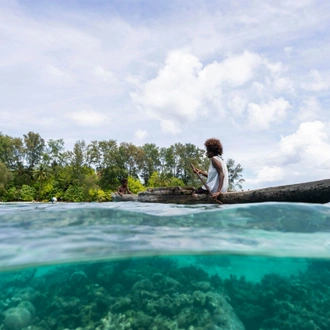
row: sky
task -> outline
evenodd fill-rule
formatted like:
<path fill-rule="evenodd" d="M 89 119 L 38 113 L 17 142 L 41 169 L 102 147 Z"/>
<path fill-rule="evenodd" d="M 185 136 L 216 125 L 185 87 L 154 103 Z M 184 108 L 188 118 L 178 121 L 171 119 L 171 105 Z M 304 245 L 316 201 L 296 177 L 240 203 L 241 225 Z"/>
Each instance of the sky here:
<path fill-rule="evenodd" d="M 13 137 L 22 137 L 30 131 L 38 133 L 45 139 L 64 139 L 66 149 L 71 149 L 76 141 L 113 140 L 132 143 L 139 146 L 149 142 L 161 147 L 168 147 L 176 143 L 191 143 L 202 149 L 206 139 L 213 137 L 220 139 L 224 149 L 223 159 L 233 159 L 243 167 L 244 190 L 325 179 L 330 177 L 330 2 L 321 0 L 257 0 L 253 1 L 197 0 L 0 0 L 0 132 Z"/>

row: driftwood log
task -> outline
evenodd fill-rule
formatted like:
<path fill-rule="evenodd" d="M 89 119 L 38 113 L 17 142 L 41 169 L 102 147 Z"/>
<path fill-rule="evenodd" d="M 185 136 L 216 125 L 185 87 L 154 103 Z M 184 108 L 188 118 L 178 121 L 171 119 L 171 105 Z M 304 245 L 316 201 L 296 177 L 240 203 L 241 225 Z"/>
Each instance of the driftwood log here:
<path fill-rule="evenodd" d="M 315 203 L 326 203 L 330 202 L 330 179 L 323 180 L 297 184 L 287 185 L 247 191 L 222 193 L 218 199 L 224 204 L 256 203 L 259 202 L 292 202 Z M 149 188 L 145 191 L 138 194 L 136 201 L 140 202 L 159 203 L 190 204 L 209 204 L 216 203 L 210 195 L 192 195 L 193 189 L 194 188 L 168 187 L 166 188 Z M 125 200 L 124 195 L 122 200 Z"/>

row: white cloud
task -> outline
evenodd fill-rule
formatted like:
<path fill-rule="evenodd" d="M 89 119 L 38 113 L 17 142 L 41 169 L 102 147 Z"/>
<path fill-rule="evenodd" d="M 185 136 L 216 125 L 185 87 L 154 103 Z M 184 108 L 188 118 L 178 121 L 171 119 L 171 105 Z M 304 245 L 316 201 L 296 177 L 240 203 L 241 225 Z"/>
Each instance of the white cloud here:
<path fill-rule="evenodd" d="M 284 178 L 285 171 L 283 168 L 274 166 L 265 166 L 260 169 L 260 170 L 256 171 L 257 177 L 256 179 L 250 179 L 246 180 L 247 183 L 256 185 L 261 184 L 265 184 L 280 181 Z"/>
<path fill-rule="evenodd" d="M 258 54 L 246 51 L 239 55 L 234 55 L 227 58 L 222 62 L 218 62 L 216 61 L 208 65 L 204 68 L 200 74 L 202 81 L 207 84 L 209 88 L 213 88 L 222 84 L 227 84 L 232 87 L 238 87 L 243 85 L 249 81 L 253 78 L 256 72 L 257 67 L 261 65 L 262 59 Z"/>
<path fill-rule="evenodd" d="M 284 47 L 284 50 L 286 54 L 291 54 L 293 50 L 293 48 L 291 47 Z"/>
<path fill-rule="evenodd" d="M 272 63 L 266 60 L 265 59 L 266 65 L 266 66 L 269 70 L 271 74 L 272 78 L 272 83 L 275 91 L 277 92 L 294 93 L 294 83 L 289 77 L 284 75 L 288 70 L 288 69 L 282 62 Z"/>
<path fill-rule="evenodd" d="M 299 111 L 296 118 L 301 121 L 308 121 L 316 119 L 321 110 L 321 106 L 317 98 L 313 96 L 309 96 L 311 97 L 308 97 L 303 100 L 303 104 L 300 106 Z"/>
<path fill-rule="evenodd" d="M 252 84 L 252 88 L 258 97 L 262 97 L 264 95 L 265 91 L 265 85 L 259 82 L 253 82 Z"/>
<path fill-rule="evenodd" d="M 302 82 L 301 85 L 302 88 L 309 91 L 319 91 L 328 90 L 329 88 L 329 81 L 325 80 L 327 79 L 322 78 L 318 70 L 313 69 L 312 71 L 311 69 L 309 76 L 307 76 L 306 81 Z"/>
<path fill-rule="evenodd" d="M 288 77 L 276 77 L 274 80 L 274 87 L 276 91 L 281 92 L 285 92 L 294 93 L 295 89 L 294 88 L 294 84 L 292 80 Z"/>
<path fill-rule="evenodd" d="M 281 122 L 286 117 L 287 113 L 286 113 L 290 106 L 289 102 L 282 98 L 281 98 L 270 101 L 269 103 L 264 103 L 260 104 L 250 103 L 248 106 L 248 116 L 249 114 L 248 123 L 248 128 L 252 129 L 253 131 L 257 131 L 261 130 L 268 129 L 270 124 L 275 122 Z"/>
<path fill-rule="evenodd" d="M 242 116 L 243 113 L 247 104 L 247 100 L 237 95 L 235 95 L 228 103 L 229 107 L 232 109 L 233 113 L 237 116 Z"/>
<path fill-rule="evenodd" d="M 111 82 L 115 80 L 115 76 L 114 75 L 110 70 L 106 70 L 101 66 L 96 66 L 94 69 L 94 73 L 96 77 L 100 79 L 101 81 L 106 82 Z"/>
<path fill-rule="evenodd" d="M 65 75 L 63 71 L 59 69 L 52 65 L 49 65 L 48 68 L 47 68 L 50 74 L 58 77 L 61 77 Z"/>
<path fill-rule="evenodd" d="M 76 81 L 74 76 L 70 71 L 61 69 L 51 64 L 47 64 L 49 65 L 46 65 L 43 72 L 41 73 L 42 81 L 49 84 L 65 87 L 72 87 L 72 86 Z"/>
<path fill-rule="evenodd" d="M 264 156 L 263 166 L 258 165 L 259 169 L 255 171 L 255 177 L 246 178 L 246 184 L 254 186 L 267 186 L 269 182 L 273 185 L 294 183 L 311 181 L 328 178 L 330 169 L 330 122 L 326 123 L 319 121 L 305 122 L 301 124 L 295 133 L 282 137 L 276 146 L 272 147 L 272 152 Z"/>
<path fill-rule="evenodd" d="M 286 69 L 282 62 L 271 63 L 267 61 L 265 61 L 266 63 L 267 68 L 268 68 L 273 76 L 277 76 L 282 73 L 286 71 Z"/>
<path fill-rule="evenodd" d="M 279 151 L 272 157 L 283 164 L 298 163 L 301 161 L 304 166 L 313 170 L 318 168 L 322 164 L 328 160 L 330 156 L 330 123 L 326 123 L 319 121 L 315 121 L 311 122 L 305 122 L 301 124 L 296 132 L 290 135 L 281 138 L 279 145 Z"/>
<path fill-rule="evenodd" d="M 196 118 L 201 105 L 201 88 L 197 75 L 202 66 L 196 57 L 187 53 L 179 51 L 175 51 L 170 53 L 166 61 L 164 68 L 160 70 L 157 77 L 146 82 L 141 88 L 140 93 L 132 91 L 131 96 L 134 102 L 141 106 L 151 118 L 171 120 L 178 120 L 182 122 L 189 122 Z M 168 126 L 166 123 L 162 126 Z"/>
<path fill-rule="evenodd" d="M 107 116 L 102 113 L 89 109 L 84 109 L 86 110 L 81 110 L 69 113 L 65 116 L 67 117 L 74 121 L 77 125 L 88 127 L 97 127 L 103 125 L 107 118 Z"/>
<path fill-rule="evenodd" d="M 135 133 L 134 135 L 136 139 L 140 140 L 144 140 L 148 135 L 148 132 L 145 130 L 138 129 Z"/>
<path fill-rule="evenodd" d="M 162 132 L 167 133 L 173 134 L 174 135 L 180 132 L 181 132 L 181 130 L 179 126 L 174 122 L 170 120 L 161 120 L 161 128 Z"/>
<path fill-rule="evenodd" d="M 204 66 L 197 57 L 183 50 L 178 50 L 170 53 L 166 60 L 164 67 L 160 70 L 155 78 L 142 82 L 138 78 L 130 77 L 134 90 L 130 94 L 133 102 L 148 116 L 161 122 L 163 132 L 169 131 L 173 134 L 179 133 L 184 125 L 194 122 L 201 116 L 213 116 L 224 119 L 226 115 L 235 116 L 242 116 L 248 100 L 239 96 L 241 87 L 256 89 L 253 94 L 249 93 L 249 97 L 264 99 L 264 84 L 253 80 L 258 77 L 263 80 L 266 73 L 270 79 L 276 74 L 280 89 L 287 89 L 291 83 L 289 79 L 280 75 L 283 70 L 281 63 L 272 63 L 257 54 L 246 51 L 238 55 L 233 55 L 220 62 L 215 61 Z M 263 102 L 260 106 L 252 102 L 249 106 L 250 127 L 260 130 L 268 128 L 269 123 L 281 121 L 285 116 L 289 103 L 282 98 L 271 99 L 268 104 Z M 232 111 L 227 112 L 223 105 L 227 103 Z"/>
<path fill-rule="evenodd" d="M 303 182 L 327 178 L 330 168 L 330 122 L 326 123 L 317 121 L 305 122 L 301 124 L 295 133 L 282 137 L 276 146 L 272 147 L 272 152 L 264 156 L 264 161 L 262 166 L 258 165 L 260 169 L 256 171 L 256 178 L 248 178 L 246 181 L 247 184 L 263 186 L 269 182 L 273 182 L 277 184 Z"/>

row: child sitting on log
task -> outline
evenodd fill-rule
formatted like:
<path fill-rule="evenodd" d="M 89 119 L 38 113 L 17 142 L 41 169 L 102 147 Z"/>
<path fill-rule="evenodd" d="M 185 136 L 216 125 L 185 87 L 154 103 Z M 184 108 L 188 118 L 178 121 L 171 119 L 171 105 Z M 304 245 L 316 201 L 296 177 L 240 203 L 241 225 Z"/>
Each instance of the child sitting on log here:
<path fill-rule="evenodd" d="M 117 193 L 121 196 L 123 196 L 123 194 L 134 194 L 129 190 L 128 185 L 128 180 L 124 178 L 124 179 L 121 180 L 121 186 L 118 187 L 118 189 Z"/>

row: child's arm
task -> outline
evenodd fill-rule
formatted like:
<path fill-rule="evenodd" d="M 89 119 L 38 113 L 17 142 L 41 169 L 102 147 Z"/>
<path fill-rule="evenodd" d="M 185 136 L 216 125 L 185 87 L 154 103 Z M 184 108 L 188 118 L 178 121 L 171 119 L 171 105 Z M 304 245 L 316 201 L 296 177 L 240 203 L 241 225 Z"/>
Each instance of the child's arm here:
<path fill-rule="evenodd" d="M 200 174 L 206 177 L 208 177 L 208 173 L 196 168 L 194 168 L 193 171 L 198 174 Z"/>

